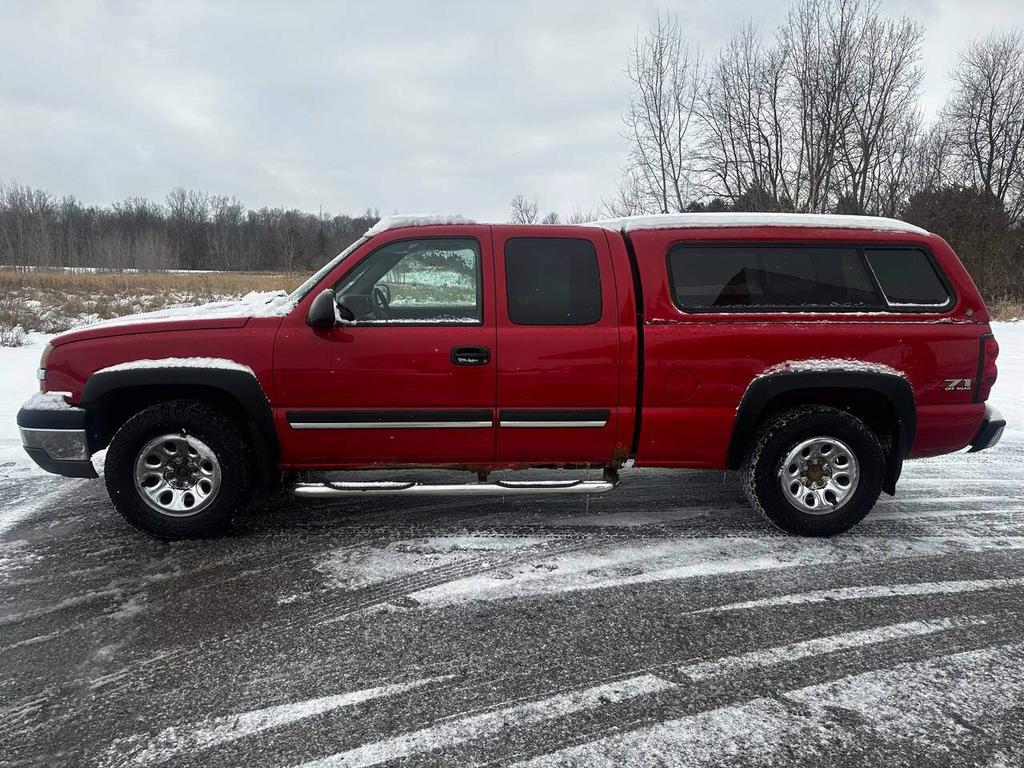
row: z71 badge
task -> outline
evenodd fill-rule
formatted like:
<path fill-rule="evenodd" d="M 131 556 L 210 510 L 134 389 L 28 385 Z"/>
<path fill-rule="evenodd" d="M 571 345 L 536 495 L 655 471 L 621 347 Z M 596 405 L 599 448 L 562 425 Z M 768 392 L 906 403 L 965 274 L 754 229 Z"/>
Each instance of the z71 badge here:
<path fill-rule="evenodd" d="M 968 378 L 954 378 L 952 379 L 945 379 L 945 391 L 972 391 L 972 379 Z"/>

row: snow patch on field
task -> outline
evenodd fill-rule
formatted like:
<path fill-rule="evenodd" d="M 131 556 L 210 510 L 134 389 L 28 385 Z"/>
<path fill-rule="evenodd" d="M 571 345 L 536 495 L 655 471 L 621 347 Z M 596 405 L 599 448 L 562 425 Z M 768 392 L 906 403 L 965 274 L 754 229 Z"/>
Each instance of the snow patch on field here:
<path fill-rule="evenodd" d="M 16 422 L 17 412 L 27 398 L 40 389 L 36 374 L 43 350 L 50 337 L 40 334 L 30 334 L 27 345 L 13 348 L 0 347 L 0 368 L 4 373 L 0 378 L 0 486 L 7 481 L 15 482 L 27 475 L 45 475 L 28 457 L 23 450 Z M 18 513 L 10 505 L 5 505 L 6 509 L 0 510 L 0 521 L 8 519 Z"/>

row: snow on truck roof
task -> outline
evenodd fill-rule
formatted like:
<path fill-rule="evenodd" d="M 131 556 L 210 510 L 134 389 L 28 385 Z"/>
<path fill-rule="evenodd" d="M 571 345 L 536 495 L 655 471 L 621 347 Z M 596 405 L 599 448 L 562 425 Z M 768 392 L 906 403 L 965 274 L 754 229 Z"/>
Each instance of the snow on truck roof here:
<path fill-rule="evenodd" d="M 659 214 L 606 219 L 590 222 L 590 226 L 598 226 L 619 231 L 631 231 L 653 229 L 736 227 L 787 227 L 861 229 L 912 233 L 922 235 L 929 234 L 926 230 L 905 222 L 890 218 L 869 216 L 792 213 L 756 213 L 710 212 L 704 213 Z"/>
<path fill-rule="evenodd" d="M 599 227 L 615 231 L 631 231 L 657 229 L 736 227 L 789 227 L 855 229 L 910 233 L 927 236 L 927 230 L 896 219 L 872 216 L 791 213 L 753 213 L 709 212 L 700 213 L 656 214 L 604 219 L 583 223 L 579 225 Z M 403 214 L 384 217 L 366 232 L 367 236 L 402 227 L 484 223 L 459 215 L 421 214 Z"/>

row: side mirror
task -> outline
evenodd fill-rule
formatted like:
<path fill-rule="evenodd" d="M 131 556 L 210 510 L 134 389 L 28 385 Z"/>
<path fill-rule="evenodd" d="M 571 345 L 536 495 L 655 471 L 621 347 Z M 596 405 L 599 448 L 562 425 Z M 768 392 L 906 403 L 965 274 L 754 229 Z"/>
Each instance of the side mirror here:
<path fill-rule="evenodd" d="M 337 322 L 335 311 L 336 304 L 335 293 L 332 289 L 325 289 L 316 296 L 309 309 L 306 320 L 307 325 L 314 328 L 334 328 Z"/>

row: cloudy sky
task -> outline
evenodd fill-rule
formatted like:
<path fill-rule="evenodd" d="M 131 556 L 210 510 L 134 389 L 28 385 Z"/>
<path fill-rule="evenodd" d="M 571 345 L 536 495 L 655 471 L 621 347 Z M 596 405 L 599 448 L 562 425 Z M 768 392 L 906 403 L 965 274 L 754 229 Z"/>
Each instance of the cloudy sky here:
<path fill-rule="evenodd" d="M 17 182 L 103 204 L 137 194 L 161 200 L 175 185 L 235 196 L 249 206 L 278 205 L 343 213 L 365 210 L 458 212 L 483 218 L 505 218 L 513 193 L 536 196 L 543 210 L 570 211 L 595 204 L 612 191 L 626 152 L 620 117 L 629 92 L 622 69 L 633 35 L 665 8 L 677 13 L 688 38 L 710 53 L 746 19 L 770 32 L 784 16 L 787 3 L 774 0 L 584 0 L 435 2 L 169 2 L 0 0 L 0 182 Z M 911 15 L 926 23 L 924 103 L 932 114 L 942 102 L 957 48 L 975 36 L 1024 24 L 1022 0 L 882 0 L 883 12 Z"/>

